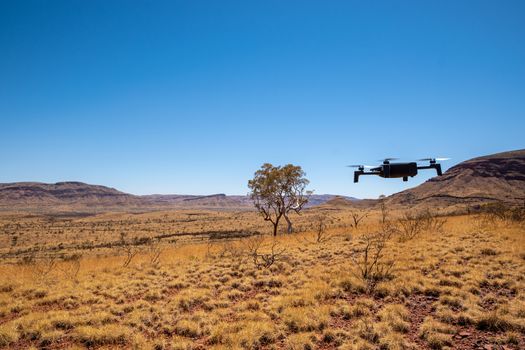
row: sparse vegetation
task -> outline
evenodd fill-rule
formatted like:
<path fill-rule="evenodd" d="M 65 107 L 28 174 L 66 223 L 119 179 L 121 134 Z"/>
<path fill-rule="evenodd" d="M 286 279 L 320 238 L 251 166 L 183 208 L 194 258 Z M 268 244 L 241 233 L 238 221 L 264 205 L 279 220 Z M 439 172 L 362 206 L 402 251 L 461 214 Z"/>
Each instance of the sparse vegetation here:
<path fill-rule="evenodd" d="M 420 218 L 423 228 L 412 238 L 400 242 L 397 231 L 384 229 L 381 210 L 369 212 L 369 219 L 356 229 L 348 209 L 330 210 L 329 214 L 318 209 L 308 209 L 298 218 L 296 227 L 306 231 L 275 237 L 255 233 L 265 231 L 255 212 L 187 212 L 106 215 L 65 221 L 57 217 L 49 227 L 37 218 L 11 218 L 1 223 L 13 227 L 20 238 L 16 247 L 11 247 L 10 235 L 5 237 L 4 259 L 0 269 L 0 348 L 87 348 L 188 349 L 192 348 L 231 349 L 406 349 L 470 349 L 472 344 L 498 344 L 514 350 L 525 347 L 524 244 L 523 229 L 519 223 L 505 220 L 483 230 L 475 230 L 476 217 L 470 216 Z M 388 225 L 396 225 L 403 214 L 390 209 L 388 216 Z M 55 232 L 53 227 L 61 228 L 49 237 L 42 233 L 42 227 Z M 136 252 L 127 266 L 127 246 Z M 61 237 L 62 248 L 56 248 L 57 237 Z M 249 233 L 245 238 L 238 232 Z"/>

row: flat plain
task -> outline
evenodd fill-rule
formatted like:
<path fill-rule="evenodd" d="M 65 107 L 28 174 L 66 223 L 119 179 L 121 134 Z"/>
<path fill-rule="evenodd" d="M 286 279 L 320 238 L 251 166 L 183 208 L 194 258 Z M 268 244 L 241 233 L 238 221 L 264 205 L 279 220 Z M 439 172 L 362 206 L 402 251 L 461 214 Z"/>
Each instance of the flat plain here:
<path fill-rule="evenodd" d="M 37 348 L 56 349 L 74 348 L 197 349 L 519 349 L 525 348 L 525 239 L 523 223 L 481 215 L 432 216 L 427 220 L 405 220 L 402 212 L 390 213 L 385 218 L 380 211 L 344 208 L 317 207 L 307 210 L 295 219 L 295 233 L 271 237 L 269 225 L 253 211 L 207 211 L 183 210 L 135 214 L 113 213 L 85 216 L 5 214 L 1 218 L 0 313 L 0 347 L 15 349 Z M 356 227 L 354 217 L 362 219 Z"/>

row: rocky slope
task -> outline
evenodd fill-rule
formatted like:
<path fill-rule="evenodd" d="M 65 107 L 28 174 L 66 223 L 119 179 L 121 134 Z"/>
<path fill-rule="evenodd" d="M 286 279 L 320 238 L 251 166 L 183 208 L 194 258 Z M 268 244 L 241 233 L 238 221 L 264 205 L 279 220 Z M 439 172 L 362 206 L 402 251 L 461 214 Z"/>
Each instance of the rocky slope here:
<path fill-rule="evenodd" d="M 516 150 L 475 158 L 458 164 L 450 168 L 440 177 L 435 177 L 414 188 L 403 191 L 388 197 L 387 202 L 401 205 L 424 203 L 438 205 L 447 205 L 459 203 L 466 203 L 502 201 L 512 203 L 525 201 L 525 150 Z"/>

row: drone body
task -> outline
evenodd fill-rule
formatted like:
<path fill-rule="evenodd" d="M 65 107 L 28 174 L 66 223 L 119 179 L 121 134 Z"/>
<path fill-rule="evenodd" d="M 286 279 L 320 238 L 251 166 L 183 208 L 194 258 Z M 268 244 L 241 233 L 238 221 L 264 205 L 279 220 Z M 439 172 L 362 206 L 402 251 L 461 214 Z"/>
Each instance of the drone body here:
<path fill-rule="evenodd" d="M 376 175 L 385 178 L 401 178 L 405 181 L 408 181 L 408 177 L 413 177 L 418 174 L 418 170 L 429 169 L 435 169 L 438 176 L 442 176 L 441 165 L 436 160 L 446 160 L 449 158 L 431 158 L 421 159 L 418 161 L 429 161 L 429 164 L 420 166 L 417 162 L 403 162 L 391 163 L 390 161 L 396 158 L 386 158 L 381 165 L 375 167 L 362 165 L 352 165 L 348 167 L 357 167 L 359 169 L 354 172 L 354 183 L 357 183 L 360 175 Z M 365 172 L 365 168 L 371 169 Z"/>

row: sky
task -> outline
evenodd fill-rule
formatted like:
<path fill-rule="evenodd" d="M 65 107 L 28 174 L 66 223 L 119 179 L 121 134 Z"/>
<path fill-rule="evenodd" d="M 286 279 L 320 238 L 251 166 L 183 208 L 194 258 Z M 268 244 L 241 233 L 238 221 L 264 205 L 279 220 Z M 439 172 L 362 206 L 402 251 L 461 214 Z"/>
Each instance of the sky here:
<path fill-rule="evenodd" d="M 345 164 L 376 164 L 379 159 L 392 156 L 408 160 L 426 157 L 451 157 L 444 168 L 477 156 L 525 147 L 525 1 L 444 0 L 414 1 L 298 1 L 275 0 L 253 1 L 151 1 L 109 0 L 0 1 L 0 182 L 35 181 L 45 182 L 76 181 L 109 186 L 134 194 L 172 193 L 187 194 L 247 194 L 247 182 L 263 163 L 301 165 L 310 181 L 309 188 L 320 194 L 328 193 L 370 198 L 397 192 L 421 183 L 434 175 L 429 170 L 408 181 L 365 176 L 357 185 L 352 182 L 354 171 Z"/>

